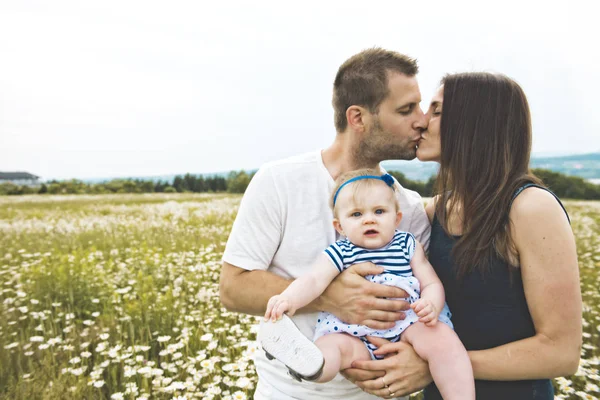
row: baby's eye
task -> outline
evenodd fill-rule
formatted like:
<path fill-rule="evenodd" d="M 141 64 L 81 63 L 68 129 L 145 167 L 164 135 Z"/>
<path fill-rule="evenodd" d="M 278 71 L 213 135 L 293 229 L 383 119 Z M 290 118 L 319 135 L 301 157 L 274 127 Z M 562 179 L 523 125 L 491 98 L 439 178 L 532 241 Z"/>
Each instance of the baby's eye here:
<path fill-rule="evenodd" d="M 382 214 L 386 211 L 382 209 L 381 209 L 377 209 L 375 212 L 375 214 Z"/>
<path fill-rule="evenodd" d="M 355 212 L 350 215 L 353 217 L 360 217 L 362 214 L 359 212 Z"/>

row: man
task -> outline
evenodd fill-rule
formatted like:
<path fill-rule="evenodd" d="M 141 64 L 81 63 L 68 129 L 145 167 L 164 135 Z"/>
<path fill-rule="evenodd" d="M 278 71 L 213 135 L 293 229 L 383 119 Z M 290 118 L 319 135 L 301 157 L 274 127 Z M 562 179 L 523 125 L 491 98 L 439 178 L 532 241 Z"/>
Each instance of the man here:
<path fill-rule="evenodd" d="M 321 252 L 338 238 L 332 223 L 333 216 L 328 203 L 335 179 L 343 173 L 360 168 L 376 168 L 383 159 L 415 159 L 417 141 L 428 123 L 419 105 L 421 97 L 416 77 L 418 70 L 415 60 L 398 53 L 373 47 L 348 59 L 339 69 L 334 82 L 333 99 L 336 134 L 335 140 L 327 149 L 267 164 L 257 172 L 246 191 L 224 253 L 220 285 L 221 300 L 227 309 L 257 315 L 264 315 L 268 299 L 284 290 L 291 281 L 305 272 Z M 397 288 L 369 283 L 362 276 L 381 273 L 384 269 L 369 263 L 354 266 L 338 276 L 321 297 L 293 317 L 294 322 L 307 337 L 312 337 L 318 311 L 327 311 L 350 323 L 358 323 L 381 329 L 393 326 L 396 320 L 403 318 L 401 311 L 409 308 L 406 302 L 385 299 L 406 297 L 405 292 Z M 326 384 L 295 381 L 287 375 L 287 370 L 280 362 L 268 360 L 260 351 L 255 360 L 259 380 L 254 399 L 375 399 L 341 376 Z M 419 194 L 399 187 L 398 194 L 403 216 L 399 229 L 412 232 L 426 248 L 429 242 L 430 226 Z M 407 356 L 402 361 L 408 364 L 414 361 L 414 352 L 406 352 Z"/>

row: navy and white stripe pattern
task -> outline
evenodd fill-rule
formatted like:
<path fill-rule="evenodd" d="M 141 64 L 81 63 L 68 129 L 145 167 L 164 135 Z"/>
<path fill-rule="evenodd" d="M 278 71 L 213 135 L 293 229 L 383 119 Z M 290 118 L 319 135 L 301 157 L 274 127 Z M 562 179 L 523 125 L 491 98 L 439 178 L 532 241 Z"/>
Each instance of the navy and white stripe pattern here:
<path fill-rule="evenodd" d="M 410 266 L 410 261 L 414 253 L 416 244 L 414 236 L 410 233 L 406 232 L 396 231 L 393 238 L 389 244 L 380 249 L 367 249 L 356 246 L 347 239 L 340 240 L 328 247 L 325 252 L 340 273 L 354 264 L 365 262 L 371 262 L 385 268 L 385 272 L 401 276 L 412 276 L 412 270 Z"/>

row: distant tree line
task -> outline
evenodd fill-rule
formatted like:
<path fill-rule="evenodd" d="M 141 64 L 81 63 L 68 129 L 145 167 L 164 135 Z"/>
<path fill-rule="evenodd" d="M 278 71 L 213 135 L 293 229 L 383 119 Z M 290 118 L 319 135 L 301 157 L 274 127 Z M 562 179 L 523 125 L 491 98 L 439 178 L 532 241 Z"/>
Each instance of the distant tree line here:
<path fill-rule="evenodd" d="M 50 181 L 36 187 L 15 185 L 10 183 L 0 184 L 0 195 L 47 194 L 99 194 L 122 193 L 175 193 L 192 192 L 196 193 L 209 192 L 220 192 L 243 193 L 253 175 L 244 171 L 230 173 L 227 177 L 217 175 L 209 176 L 187 174 L 175 177 L 173 181 L 161 180 L 157 181 L 137 179 L 115 179 L 107 182 L 97 183 L 87 183 L 80 180 Z"/>
<path fill-rule="evenodd" d="M 600 200 L 600 186 L 589 182 L 582 178 L 578 177 L 570 176 L 544 169 L 532 169 L 532 172 L 543 181 L 545 185 L 559 197 L 565 199 L 596 200 Z M 432 197 L 434 194 L 436 176 L 432 176 L 426 181 L 414 181 L 406 178 L 404 174 L 398 171 L 389 171 L 398 181 L 404 187 L 416 191 L 423 197 Z"/>
<path fill-rule="evenodd" d="M 549 170 L 543 169 L 534 169 L 533 172 L 538 177 L 558 196 L 565 199 L 575 199 L 596 200 L 600 200 L 600 185 L 591 183 L 580 177 L 569 176 Z"/>
<path fill-rule="evenodd" d="M 175 177 L 172 182 L 135 179 L 116 179 L 102 183 L 86 183 L 80 180 L 58 181 L 50 181 L 37 187 L 19 186 L 8 183 L 0 184 L 0 195 L 45 194 L 96 194 L 119 193 L 176 193 L 191 192 L 195 193 L 214 192 L 244 193 L 254 174 L 243 171 L 229 173 L 226 177 L 217 175 L 213 176 L 194 175 L 190 174 Z M 533 172 L 555 193 L 561 198 L 570 199 L 600 200 L 600 185 L 596 185 L 577 177 L 569 176 L 543 169 L 534 169 Z M 414 181 L 409 179 L 402 173 L 398 171 L 389 171 L 399 182 L 403 187 L 413 190 L 425 197 L 430 197 L 434 195 L 435 175 L 426 181 Z"/>

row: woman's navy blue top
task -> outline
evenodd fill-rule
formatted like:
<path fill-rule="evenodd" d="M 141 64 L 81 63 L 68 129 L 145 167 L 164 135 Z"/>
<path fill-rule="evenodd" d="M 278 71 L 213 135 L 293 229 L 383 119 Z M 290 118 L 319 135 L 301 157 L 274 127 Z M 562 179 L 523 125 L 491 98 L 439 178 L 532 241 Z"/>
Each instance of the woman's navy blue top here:
<path fill-rule="evenodd" d="M 429 252 L 429 260 L 442 282 L 445 290 L 446 300 L 452 314 L 452 321 L 457 334 L 467 350 L 480 350 L 492 348 L 515 341 L 534 336 L 536 332 L 528 308 L 524 292 L 520 269 L 509 266 L 506 262 L 496 257 L 489 270 L 483 273 L 476 271 L 466 274 L 460 281 L 457 275 L 457 268 L 451 256 L 451 251 L 458 237 L 448 236 L 435 216 L 433 218 Z M 552 384 L 548 378 L 543 380 L 499 381 L 476 380 L 476 398 L 483 400 L 507 399 L 516 400 L 547 400 L 554 400 Z M 443 399 L 433 383 L 425 389 L 425 400 Z M 525 188 L 534 185 L 526 185 L 516 192 L 514 198 Z"/>

